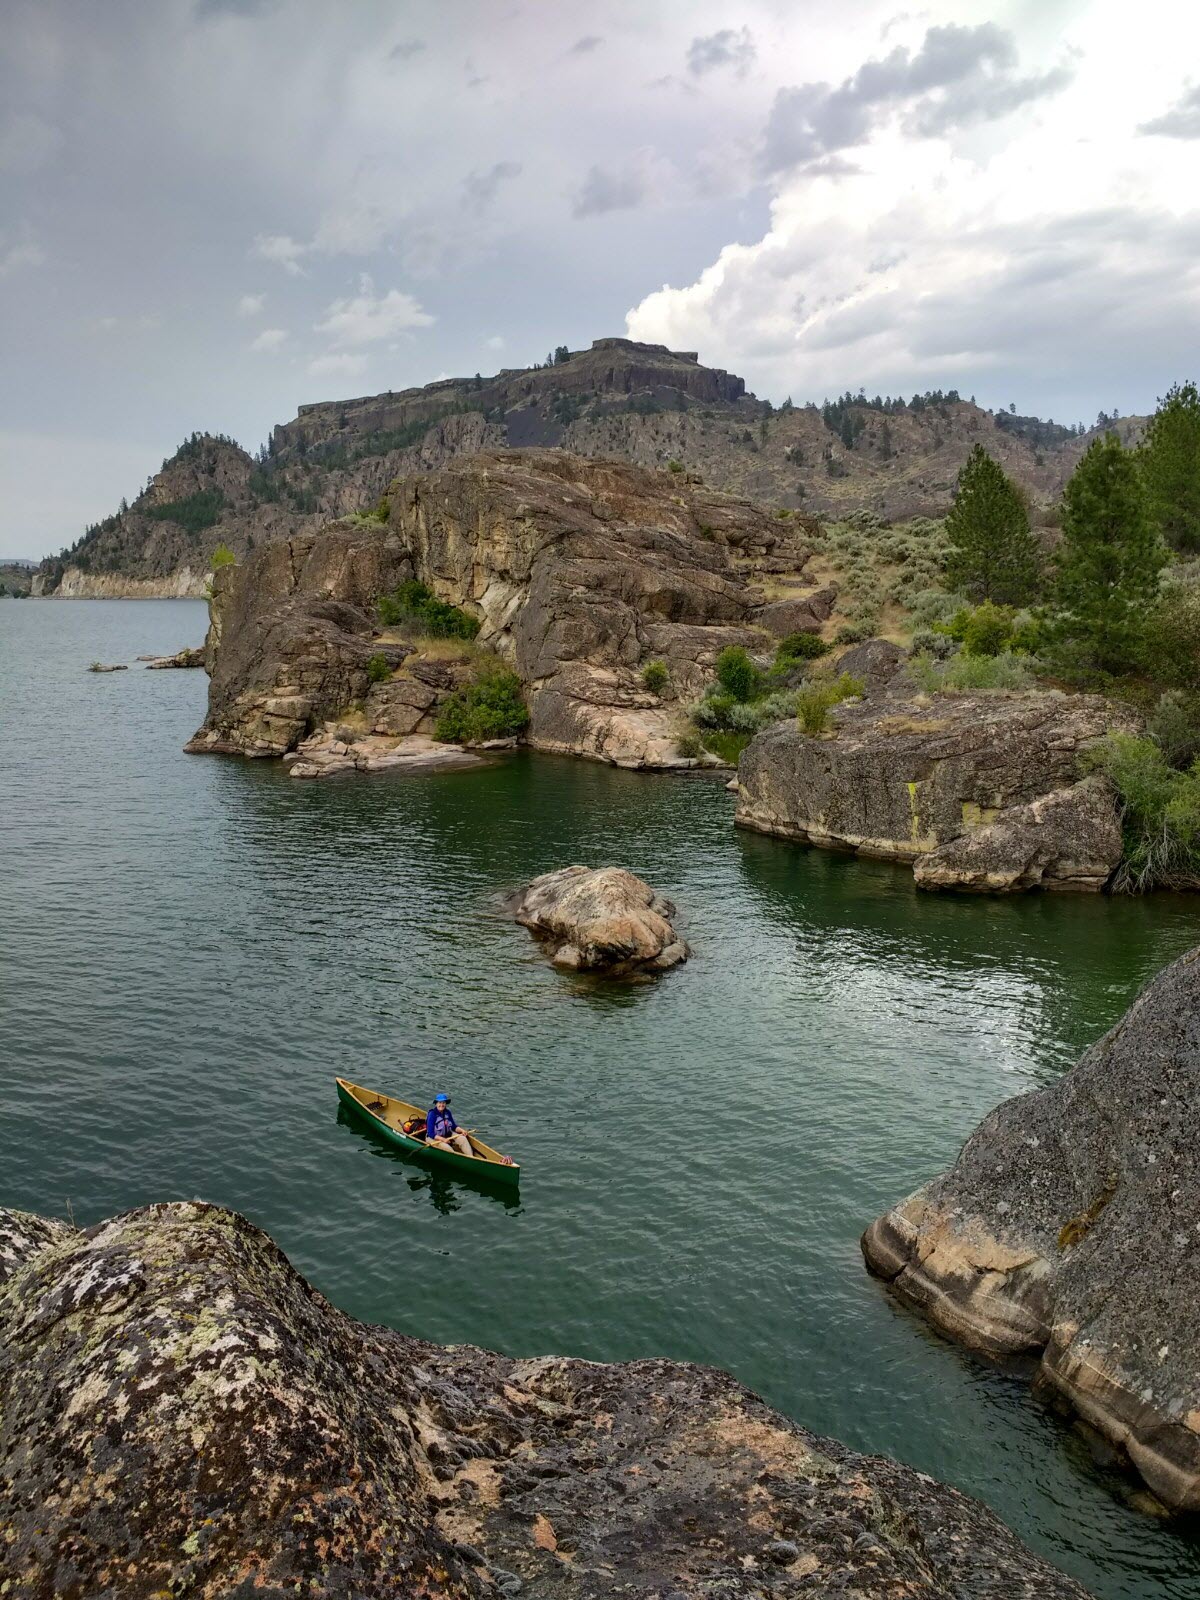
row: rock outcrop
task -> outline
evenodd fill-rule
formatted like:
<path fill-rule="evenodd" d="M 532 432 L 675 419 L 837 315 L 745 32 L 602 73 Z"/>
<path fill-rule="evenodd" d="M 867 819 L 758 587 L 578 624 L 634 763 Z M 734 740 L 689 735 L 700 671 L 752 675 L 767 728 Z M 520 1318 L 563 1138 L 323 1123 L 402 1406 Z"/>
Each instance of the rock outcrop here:
<path fill-rule="evenodd" d="M 667 1597 L 843 1595 L 873 1600 L 1086 1600 L 1085 1590 L 1028 1551 L 985 1507 L 909 1468 L 806 1433 L 718 1371 L 652 1359 L 617 1367 L 545 1356 L 521 1360 L 465 1346 L 448 1350 L 344 1317 L 306 1283 L 267 1236 L 234 1214 L 195 1202 L 136 1210 L 82 1233 L 0 1211 L 0 1510 L 7 1594 L 14 1600 L 304 1594 L 314 1600 L 489 1599 L 519 1592 L 545 1600 Z"/>
<path fill-rule="evenodd" d="M 1038 1381 L 1122 1452 L 1163 1503 L 1176 1510 L 1200 1510 L 1200 1144 L 1200 948 L 1173 963 L 1146 988 L 1122 1020 L 1052 1087 L 1009 1100 L 996 1109 L 968 1140 L 955 1166 L 872 1224 L 861 1241 L 867 1264 L 949 1336 L 989 1355 L 1039 1355 Z"/>
<path fill-rule="evenodd" d="M 690 950 L 671 925 L 676 908 L 630 871 L 613 867 L 596 869 L 575 865 L 539 876 L 530 882 L 511 903 L 515 918 L 546 946 L 554 965 L 566 970 L 592 970 L 620 976 L 636 971 L 663 972 L 687 959 Z"/>
<path fill-rule="evenodd" d="M 798 579 L 809 556 L 803 524 L 671 475 L 546 450 L 460 459 L 436 474 L 411 476 L 391 486 L 388 522 L 341 523 L 260 550 L 243 566 L 217 572 L 213 608 L 212 681 L 207 723 L 188 748 L 276 755 L 292 749 L 318 724 L 368 695 L 368 660 L 378 651 L 400 667 L 413 648 L 380 635 L 374 602 L 404 579 L 416 578 L 481 622 L 478 644 L 512 664 L 525 685 L 531 712 L 527 741 L 540 749 L 585 755 L 629 767 L 689 766 L 675 749 L 685 702 L 708 685 L 717 654 L 730 643 L 762 648 L 770 640 L 752 624 L 762 598 L 753 583 L 758 563 L 768 559 Z M 379 718 L 391 727 L 429 710 L 421 694 L 402 711 L 399 691 L 390 685 Z M 642 684 L 642 668 L 653 659 L 667 665 L 670 686 L 661 696 Z M 404 675 L 429 683 L 413 662 Z"/>
<path fill-rule="evenodd" d="M 202 647 L 186 647 L 171 655 L 156 657 L 138 658 L 145 661 L 147 669 L 156 670 L 185 669 L 203 669 L 206 664 L 205 651 Z"/>
<path fill-rule="evenodd" d="M 793 722 L 773 726 L 756 736 L 741 758 L 736 822 L 743 827 L 862 855 L 911 862 L 920 887 L 998 892 L 1032 888 L 1102 890 L 1121 859 L 1121 838 L 1115 797 L 1104 778 L 1080 776 L 1080 754 L 1112 728 L 1132 728 L 1131 714 L 1100 697 L 1044 692 L 1015 695 L 949 695 L 915 699 L 895 690 L 882 657 L 875 691 L 862 702 L 837 707 L 833 734 L 813 738 Z"/>

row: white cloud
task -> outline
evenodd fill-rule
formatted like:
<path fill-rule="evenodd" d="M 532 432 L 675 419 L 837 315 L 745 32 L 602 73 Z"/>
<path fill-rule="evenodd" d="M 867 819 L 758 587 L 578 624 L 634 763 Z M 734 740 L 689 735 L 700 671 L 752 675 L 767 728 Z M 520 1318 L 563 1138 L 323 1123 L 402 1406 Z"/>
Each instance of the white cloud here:
<path fill-rule="evenodd" d="M 279 350 L 287 341 L 289 336 L 286 330 L 278 328 L 268 328 L 263 330 L 254 338 L 249 346 L 251 352 L 271 352 Z"/>
<path fill-rule="evenodd" d="M 376 295 L 371 278 L 363 274 L 360 280 L 360 291 L 357 296 L 336 300 L 329 306 L 323 319 L 314 325 L 317 332 L 325 334 L 337 345 L 363 345 L 385 340 L 412 329 L 431 325 L 434 320 L 411 295 L 395 289 Z"/>
<path fill-rule="evenodd" d="M 500 351 L 505 347 L 506 341 L 504 337 L 500 335 L 494 335 L 487 338 L 484 342 L 487 349 L 494 351 Z"/>
<path fill-rule="evenodd" d="M 237 314 L 241 317 L 253 317 L 260 314 L 264 308 L 266 298 L 265 294 L 243 294 L 237 302 Z"/>
<path fill-rule="evenodd" d="M 0 233 L 0 280 L 5 278 L 23 268 L 40 266 L 46 261 L 46 255 L 27 224 L 22 224 L 14 238 Z"/>
<path fill-rule="evenodd" d="M 365 371 L 367 364 L 367 357 L 361 354 L 343 353 L 331 353 L 316 358 L 309 363 L 308 372 L 314 376 L 323 377 L 357 377 Z"/>
<path fill-rule="evenodd" d="M 955 384 L 999 402 L 1034 388 L 1055 407 L 1111 390 L 1113 373 L 1154 375 L 1160 392 L 1177 372 L 1181 352 L 1200 344 L 1200 214 L 1185 143 L 1134 139 L 1134 131 L 1161 99 L 1151 42 L 1138 60 L 1126 37 L 1110 39 L 1095 11 L 1080 27 L 1071 83 L 1055 70 L 1018 75 L 1016 45 L 997 28 L 937 28 L 852 73 L 836 91 L 821 83 L 777 95 L 760 148 L 774 172 L 770 225 L 756 242 L 727 244 L 692 282 L 651 292 L 626 315 L 629 336 L 705 352 L 707 359 L 742 373 L 759 392 L 818 396 L 851 387 L 894 392 Z M 1023 101 L 1022 117 L 998 121 Z"/>
<path fill-rule="evenodd" d="M 290 275 L 297 276 L 302 274 L 301 259 L 313 247 L 304 245 L 288 235 L 257 234 L 252 244 L 251 253 L 254 257 L 277 264 Z"/>

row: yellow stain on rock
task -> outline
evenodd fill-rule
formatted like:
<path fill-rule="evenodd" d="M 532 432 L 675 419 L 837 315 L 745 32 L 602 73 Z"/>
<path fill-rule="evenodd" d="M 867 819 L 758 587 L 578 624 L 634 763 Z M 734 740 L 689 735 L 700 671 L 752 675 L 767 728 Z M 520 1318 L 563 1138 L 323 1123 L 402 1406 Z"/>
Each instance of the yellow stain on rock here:
<path fill-rule="evenodd" d="M 973 829 L 991 824 L 998 814 L 998 808 L 993 806 L 982 806 L 978 803 L 973 801 L 962 801 L 962 818 L 964 826 L 968 829 Z"/>

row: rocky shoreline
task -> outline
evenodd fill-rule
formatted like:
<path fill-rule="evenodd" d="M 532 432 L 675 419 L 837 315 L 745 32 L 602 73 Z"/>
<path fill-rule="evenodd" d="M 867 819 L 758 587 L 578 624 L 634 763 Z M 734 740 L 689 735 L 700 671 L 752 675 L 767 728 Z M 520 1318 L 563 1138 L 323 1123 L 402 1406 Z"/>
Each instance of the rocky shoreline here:
<path fill-rule="evenodd" d="M 1004 1102 L 972 1134 L 953 1169 L 919 1189 L 868 1227 L 861 1244 L 869 1268 L 948 1336 L 989 1356 L 1036 1356 L 1038 1383 L 1105 1439 L 1171 1511 L 1200 1511 L 1200 1263 L 1200 952 L 1197 948 L 1150 982 L 1123 1019 L 1053 1086 Z"/>
<path fill-rule="evenodd" d="M 654 1359 L 613 1366 L 549 1356 L 519 1359 L 464 1346 L 446 1349 L 347 1318 L 304 1281 L 269 1237 L 236 1214 L 196 1202 L 144 1207 L 79 1233 L 65 1224 L 0 1210 L 0 1512 L 8 1593 L 14 1597 L 285 1594 L 472 1600 L 522 1593 L 547 1600 L 684 1597 L 773 1600 L 833 1594 L 880 1600 L 1086 1600 L 1085 1589 L 1031 1553 L 984 1506 L 910 1468 L 809 1434 L 718 1370 Z"/>

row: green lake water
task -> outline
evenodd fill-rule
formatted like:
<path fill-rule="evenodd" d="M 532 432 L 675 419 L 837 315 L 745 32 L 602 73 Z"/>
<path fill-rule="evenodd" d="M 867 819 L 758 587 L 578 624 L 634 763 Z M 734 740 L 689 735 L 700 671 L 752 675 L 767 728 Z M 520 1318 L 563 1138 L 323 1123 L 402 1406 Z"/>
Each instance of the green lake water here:
<path fill-rule="evenodd" d="M 733 830 L 732 799 L 719 782 L 624 773 L 593 764 L 522 754 L 471 771 L 296 782 L 277 764 L 183 756 L 180 747 L 202 718 L 207 681 L 200 672 L 85 673 L 86 664 L 199 643 L 205 608 L 197 602 L 0 602 L 0 1060 L 0 1203 L 91 1221 L 147 1201 L 200 1196 L 241 1210 L 273 1233 L 298 1267 L 347 1312 L 432 1339 L 611 1360 L 661 1354 L 723 1365 L 805 1426 L 907 1461 L 984 1499 L 1032 1545 L 1105 1597 L 1191 1597 L 1200 1591 L 1200 1542 L 1130 1511 L 1069 1431 L 1039 1407 L 1023 1381 L 967 1357 L 897 1306 L 862 1267 L 857 1236 L 874 1215 L 949 1163 L 980 1118 L 1001 1099 L 1050 1082 L 1117 1018 L 1148 976 L 1200 938 L 1200 901 L 1033 897 L 1004 900 L 919 896 L 905 870 L 852 861 Z M 628 866 L 675 899 L 695 959 L 654 984 L 614 987 L 554 973 L 499 904 L 503 892 L 535 874 L 574 861 Z M 520 1200 L 507 1202 L 408 1164 L 338 1115 L 334 1073 L 420 1100 L 446 1086 L 459 1116 L 523 1162 Z"/>

